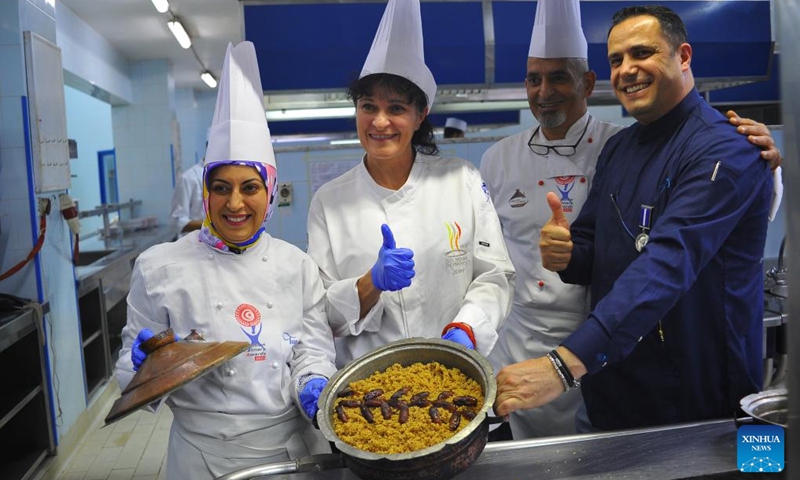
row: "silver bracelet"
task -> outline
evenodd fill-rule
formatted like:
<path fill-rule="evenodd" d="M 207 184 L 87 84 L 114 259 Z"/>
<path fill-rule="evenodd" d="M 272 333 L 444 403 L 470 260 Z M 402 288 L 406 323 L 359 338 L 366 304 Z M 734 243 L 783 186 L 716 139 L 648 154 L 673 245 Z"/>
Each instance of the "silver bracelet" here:
<path fill-rule="evenodd" d="M 569 385 L 564 375 L 560 370 L 555 360 L 552 355 L 548 353 L 547 356 L 561 380 L 564 388 L 564 394 L 569 390 Z"/>
<path fill-rule="evenodd" d="M 580 387 L 580 382 L 576 379 L 574 377 L 564 361 L 558 352 L 554 349 L 548 354 L 554 363 L 556 367 L 564 377 L 566 381 L 569 388 L 576 388 Z"/>

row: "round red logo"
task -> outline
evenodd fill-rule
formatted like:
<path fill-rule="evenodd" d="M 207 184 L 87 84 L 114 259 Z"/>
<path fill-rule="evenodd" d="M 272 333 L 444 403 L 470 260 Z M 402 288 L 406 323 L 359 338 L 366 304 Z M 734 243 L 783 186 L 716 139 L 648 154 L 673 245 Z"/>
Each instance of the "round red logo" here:
<path fill-rule="evenodd" d="M 235 311 L 235 317 L 237 322 L 246 327 L 251 327 L 258 324 L 260 321 L 261 316 L 259 311 L 254 306 L 247 304 L 240 304 Z"/>

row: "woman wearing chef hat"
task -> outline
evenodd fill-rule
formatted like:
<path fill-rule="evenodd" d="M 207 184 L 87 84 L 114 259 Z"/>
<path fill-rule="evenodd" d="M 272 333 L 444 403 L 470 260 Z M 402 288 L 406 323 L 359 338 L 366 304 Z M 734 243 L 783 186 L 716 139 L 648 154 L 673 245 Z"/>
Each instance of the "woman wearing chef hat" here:
<path fill-rule="evenodd" d="M 428 115 L 436 93 L 436 83 L 424 60 L 419 0 L 389 0 L 360 77 L 348 90 L 355 105 L 358 136 L 365 153 L 362 163 L 320 188 L 311 201 L 308 222 L 308 253 L 318 264 L 326 287 L 328 316 L 335 338 L 338 366 L 388 342 L 411 337 L 442 337 L 488 354 L 497 340 L 497 328 L 509 311 L 514 275 L 496 213 L 477 169 L 464 159 L 439 157 Z"/>
<path fill-rule="evenodd" d="M 203 193 L 206 216 L 202 228 L 175 242 L 153 246 L 139 257 L 134 268 L 128 300 L 128 322 L 122 333 L 123 346 L 117 366 L 117 379 L 124 388 L 146 356 L 138 346 L 151 335 L 171 327 L 181 338 L 194 329 L 208 341 L 247 341 L 251 347 L 221 367 L 171 393 L 167 401 L 174 415 L 168 450 L 167 469 L 168 479 L 210 479 L 241 468 L 307 455 L 318 439 L 305 415 L 313 418 L 319 393 L 335 369 L 333 341 L 324 310 L 324 292 L 317 265 L 299 249 L 264 232 L 264 226 L 272 210 L 276 181 L 276 164 L 262 102 L 262 92 L 253 43 L 245 42 L 228 47 L 205 159 Z"/>

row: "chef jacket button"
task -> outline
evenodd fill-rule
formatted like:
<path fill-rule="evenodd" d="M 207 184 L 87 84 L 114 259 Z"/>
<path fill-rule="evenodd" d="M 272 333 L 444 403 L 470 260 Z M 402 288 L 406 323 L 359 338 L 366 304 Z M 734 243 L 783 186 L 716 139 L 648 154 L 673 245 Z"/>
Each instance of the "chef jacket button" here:
<path fill-rule="evenodd" d="M 542 180 L 541 180 L 538 182 L 539 186 L 543 186 L 544 185 L 544 181 Z"/>
<path fill-rule="evenodd" d="M 275 369 L 279 368 L 280 364 L 276 361 L 277 362 L 273 362 L 272 365 L 271 365 L 273 369 Z"/>
<path fill-rule="evenodd" d="M 269 301 L 265 303 L 267 308 L 271 308 L 273 307 L 273 303 Z"/>
<path fill-rule="evenodd" d="M 585 177 L 581 177 L 580 180 L 581 183 L 585 183 L 586 182 L 586 178 Z"/>
<path fill-rule="evenodd" d="M 216 303 L 215 308 L 218 310 L 222 309 L 223 305 L 221 302 L 217 302 L 219 303 Z"/>
<path fill-rule="evenodd" d="M 593 143 L 593 138 L 591 137 L 589 137 L 587 141 L 589 143 Z"/>
<path fill-rule="evenodd" d="M 261 258 L 262 262 L 266 262 L 268 261 L 268 257 L 266 256 L 264 256 Z"/>
<path fill-rule="evenodd" d="M 213 260 L 214 256 L 213 254 L 209 253 L 207 256 L 207 257 L 209 260 Z"/>
<path fill-rule="evenodd" d="M 236 372 L 235 370 L 231 368 L 226 371 L 227 376 L 233 377 L 234 375 L 235 377 Z"/>
<path fill-rule="evenodd" d="M 538 283 L 538 285 L 540 288 L 544 286 L 545 284 L 545 282 L 540 280 Z"/>
<path fill-rule="evenodd" d="M 603 353 L 598 353 L 596 356 L 596 360 L 599 362 L 606 362 L 607 358 L 607 355 Z M 604 364 L 605 366 L 605 363 Z"/>

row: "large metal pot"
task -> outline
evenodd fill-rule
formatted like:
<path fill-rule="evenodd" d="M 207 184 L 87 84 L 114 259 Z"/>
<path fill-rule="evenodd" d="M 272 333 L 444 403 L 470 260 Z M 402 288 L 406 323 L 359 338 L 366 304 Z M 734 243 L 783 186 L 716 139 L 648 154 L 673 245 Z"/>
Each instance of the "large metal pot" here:
<path fill-rule="evenodd" d="M 492 366 L 483 356 L 456 343 L 437 339 L 414 338 L 391 343 L 377 349 L 349 363 L 332 377 L 320 397 L 317 421 L 322 434 L 338 448 L 341 453 L 303 457 L 293 461 L 256 466 L 230 473 L 216 480 L 248 480 L 270 475 L 317 471 L 345 467 L 364 480 L 447 480 L 464 471 L 479 457 L 487 443 L 489 423 L 503 421 L 498 417 L 489 417 L 488 412 L 496 398 L 496 384 Z M 361 450 L 343 442 L 334 432 L 332 422 L 338 392 L 354 381 L 361 380 L 396 363 L 407 366 L 419 362 L 427 363 L 436 362 L 451 368 L 457 368 L 480 385 L 484 393 L 484 403 L 475 418 L 460 431 L 446 441 L 421 450 L 400 454 L 379 454 Z"/>
<path fill-rule="evenodd" d="M 788 391 L 785 389 L 771 389 L 749 395 L 743 398 L 740 402 L 741 410 L 753 419 L 755 423 L 777 425 L 786 428 L 789 420 L 788 403 Z"/>
<path fill-rule="evenodd" d="M 456 343 L 437 339 L 414 338 L 391 343 L 377 349 L 349 363 L 332 377 L 320 397 L 317 421 L 324 436 L 342 452 L 346 466 L 362 479 L 369 480 L 412 479 L 443 480 L 448 479 L 467 469 L 483 451 L 488 439 L 488 412 L 494 402 L 496 394 L 496 383 L 491 365 L 483 356 Z M 484 393 L 485 401 L 477 416 L 464 428 L 446 441 L 418 451 L 399 454 L 381 454 L 369 452 L 356 448 L 342 441 L 334 432 L 332 422 L 338 392 L 354 381 L 361 380 L 396 363 L 406 367 L 417 362 L 429 363 L 436 362 L 451 368 L 457 368 L 480 385 Z"/>

